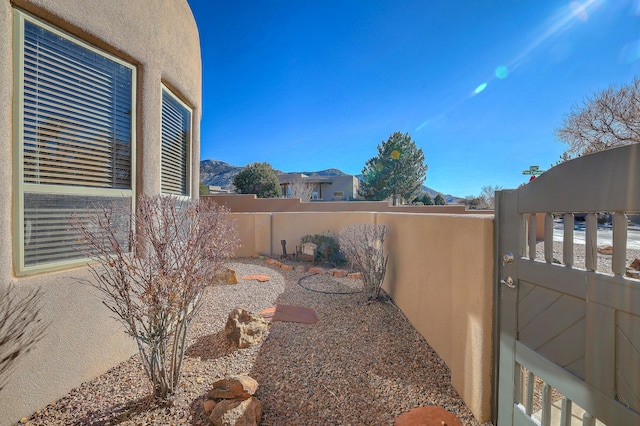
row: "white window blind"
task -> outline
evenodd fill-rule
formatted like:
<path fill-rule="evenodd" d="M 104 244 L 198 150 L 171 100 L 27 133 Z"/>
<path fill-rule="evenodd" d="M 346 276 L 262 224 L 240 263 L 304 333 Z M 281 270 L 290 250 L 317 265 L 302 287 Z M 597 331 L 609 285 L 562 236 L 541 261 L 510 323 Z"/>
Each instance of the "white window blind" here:
<path fill-rule="evenodd" d="M 24 28 L 24 183 L 89 186 L 111 188 L 131 188 L 131 96 L 132 70 L 76 43 L 27 21 Z"/>
<path fill-rule="evenodd" d="M 26 273 L 54 269 L 84 261 L 83 243 L 68 221 L 74 211 L 82 217 L 103 206 L 112 206 L 122 212 L 132 209 L 135 177 L 134 144 L 134 116 L 135 68 L 124 62 L 27 15 L 16 10 L 20 44 L 18 73 L 21 95 L 18 107 L 21 131 L 17 140 L 18 151 L 22 154 L 19 177 L 18 242 L 18 273 Z M 121 223 L 123 244 L 129 233 L 129 224 Z"/>
<path fill-rule="evenodd" d="M 161 193 L 185 196 L 189 196 L 189 166 L 191 131 L 191 110 L 168 90 L 163 87 L 162 96 L 162 151 L 161 174 Z"/>

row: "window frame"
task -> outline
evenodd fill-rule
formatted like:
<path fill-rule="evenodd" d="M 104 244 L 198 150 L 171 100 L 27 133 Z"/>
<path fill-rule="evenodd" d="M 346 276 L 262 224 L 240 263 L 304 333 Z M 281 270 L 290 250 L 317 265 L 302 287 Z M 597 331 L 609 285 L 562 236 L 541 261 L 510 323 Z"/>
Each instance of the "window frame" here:
<path fill-rule="evenodd" d="M 13 54 L 14 58 L 13 85 L 13 133 L 14 137 L 13 172 L 13 248 L 14 268 L 17 276 L 53 271 L 87 264 L 90 259 L 83 257 L 25 266 L 25 238 L 24 234 L 25 220 L 25 193 L 98 196 L 118 198 L 130 197 L 131 201 L 131 208 L 135 210 L 136 182 L 137 177 L 136 162 L 136 136 L 137 122 L 136 118 L 137 82 L 137 70 L 136 66 L 94 46 L 85 41 L 19 9 L 14 8 L 13 29 Z M 75 185 L 60 185 L 29 183 L 24 183 L 24 176 L 25 98 L 25 21 L 35 25 L 85 49 L 127 68 L 131 71 L 130 140 L 130 188 L 103 188 Z"/>
<path fill-rule="evenodd" d="M 161 115 L 160 138 L 161 143 L 160 148 L 160 174 L 159 178 L 160 182 L 160 193 L 164 195 L 177 197 L 181 200 L 187 200 L 192 198 L 192 171 L 193 135 L 193 108 L 183 101 L 180 97 L 175 94 L 173 90 L 163 83 L 161 85 Z M 163 97 L 165 93 L 175 101 L 189 113 L 185 157 L 185 194 L 177 194 L 163 191 L 163 169 L 164 159 L 162 145 L 163 115 L 162 111 L 163 107 Z"/>

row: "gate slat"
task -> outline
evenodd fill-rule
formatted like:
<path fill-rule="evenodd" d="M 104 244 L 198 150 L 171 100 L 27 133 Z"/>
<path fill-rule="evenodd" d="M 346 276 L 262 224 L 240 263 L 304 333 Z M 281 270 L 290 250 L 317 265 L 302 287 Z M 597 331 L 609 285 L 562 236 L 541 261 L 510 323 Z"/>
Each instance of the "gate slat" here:
<path fill-rule="evenodd" d="M 592 415 L 609 425 L 635 425 L 640 424 L 640 414 L 633 411 L 605 395 L 598 390 L 524 345 L 516 341 L 516 362 L 529 367 L 539 377 L 545 382 L 557 389 L 561 389 L 563 395 L 582 407 L 589 407 Z"/>
<path fill-rule="evenodd" d="M 620 212 L 613 213 L 613 248 L 612 271 L 616 276 L 624 276 L 626 272 L 626 247 L 628 231 L 627 218 L 625 214 Z"/>

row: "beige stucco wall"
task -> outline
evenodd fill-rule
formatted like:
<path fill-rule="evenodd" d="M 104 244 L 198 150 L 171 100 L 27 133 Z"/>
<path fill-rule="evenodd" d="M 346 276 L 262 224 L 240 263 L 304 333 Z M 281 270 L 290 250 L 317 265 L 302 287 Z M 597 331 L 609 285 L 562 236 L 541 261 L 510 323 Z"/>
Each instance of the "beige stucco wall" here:
<path fill-rule="evenodd" d="M 82 382 L 93 378 L 134 353 L 135 347 L 100 301 L 92 288 L 79 283 L 78 279 L 89 278 L 87 268 L 82 268 L 17 278 L 13 267 L 12 220 L 13 181 L 12 158 L 14 152 L 13 131 L 13 6 L 17 7 L 71 34 L 136 66 L 137 70 L 137 193 L 156 194 L 160 192 L 161 84 L 165 84 L 188 105 L 193 108 L 191 179 L 192 194 L 197 197 L 199 177 L 199 150 L 201 106 L 201 66 L 199 38 L 195 21 L 186 0 L 0 0 L 0 130 L 0 200 L 0 241 L 0 286 L 13 282 L 20 294 L 36 287 L 43 288 L 43 319 L 52 322 L 44 338 L 32 352 L 19 361 L 8 385 L 0 394 L 0 425 L 10 424 L 60 397 Z"/>
<path fill-rule="evenodd" d="M 393 206 L 387 201 L 322 201 L 302 202 L 298 199 L 266 198 L 257 198 L 255 194 L 217 194 L 202 197 L 227 207 L 233 212 L 344 212 L 349 211 L 382 212 L 429 213 L 480 215 L 494 212 L 492 211 L 465 210 L 464 205 L 418 206 L 407 205 Z"/>
<path fill-rule="evenodd" d="M 414 326 L 441 357 L 451 370 L 452 383 L 479 421 L 487 421 L 491 417 L 493 361 L 492 355 L 494 334 L 493 313 L 494 254 L 493 215 L 462 215 L 358 212 L 281 212 L 277 213 L 233 213 L 239 225 L 244 246 L 238 255 L 246 256 L 258 253 L 277 256 L 281 253 L 281 239 L 287 240 L 287 251 L 291 253 L 304 235 L 328 233 L 337 235 L 342 227 L 354 223 L 377 223 L 387 225 L 390 231 L 386 247 L 389 254 L 388 270 L 384 285 L 385 290 Z M 263 244 L 270 232 L 271 245 Z"/>

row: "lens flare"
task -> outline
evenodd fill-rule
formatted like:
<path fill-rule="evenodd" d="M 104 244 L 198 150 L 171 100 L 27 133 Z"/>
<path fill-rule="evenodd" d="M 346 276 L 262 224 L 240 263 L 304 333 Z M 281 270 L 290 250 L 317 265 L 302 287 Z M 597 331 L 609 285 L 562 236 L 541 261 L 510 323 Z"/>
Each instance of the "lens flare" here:
<path fill-rule="evenodd" d="M 485 90 L 488 84 L 486 83 L 482 83 L 474 90 L 474 94 L 478 94 Z"/>
<path fill-rule="evenodd" d="M 499 79 L 503 79 L 507 77 L 509 73 L 509 70 L 507 66 L 501 65 L 496 68 L 494 74 L 495 72 L 495 76 Z"/>
<path fill-rule="evenodd" d="M 577 1 L 572 1 L 569 5 L 573 16 L 578 19 L 584 22 L 588 21 L 589 16 L 586 8 L 585 5 L 584 5 Z"/>

